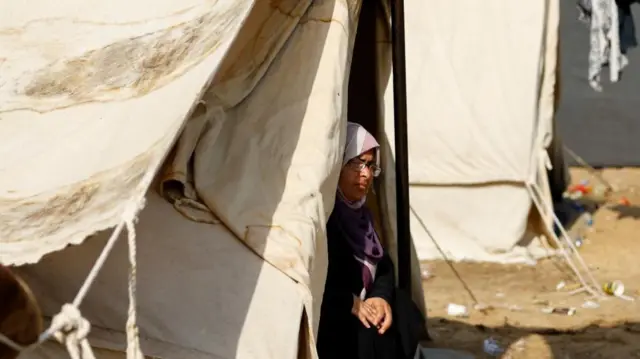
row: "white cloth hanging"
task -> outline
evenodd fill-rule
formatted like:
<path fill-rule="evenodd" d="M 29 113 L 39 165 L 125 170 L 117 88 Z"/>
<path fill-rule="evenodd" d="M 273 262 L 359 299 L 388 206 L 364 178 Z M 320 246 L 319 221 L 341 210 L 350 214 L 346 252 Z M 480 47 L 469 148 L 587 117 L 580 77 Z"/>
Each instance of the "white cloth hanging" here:
<path fill-rule="evenodd" d="M 610 71 L 610 78 L 611 82 L 618 82 L 622 69 L 628 64 L 628 60 L 625 55 L 621 53 L 619 34 L 619 21 L 618 8 L 615 0 L 579 0 L 578 5 L 581 20 L 590 24 L 590 45 L 588 75 L 589 85 L 598 92 L 602 91 L 601 78 L 601 74 L 603 67 L 608 66 Z"/>

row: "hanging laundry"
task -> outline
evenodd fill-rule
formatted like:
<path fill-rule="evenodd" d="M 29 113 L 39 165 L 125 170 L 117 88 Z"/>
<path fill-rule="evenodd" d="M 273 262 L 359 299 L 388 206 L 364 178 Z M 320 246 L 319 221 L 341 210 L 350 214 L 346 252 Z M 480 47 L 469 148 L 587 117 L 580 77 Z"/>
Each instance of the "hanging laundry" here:
<path fill-rule="evenodd" d="M 616 0 L 618 7 L 620 47 L 622 54 L 626 55 L 628 50 L 638 46 L 638 42 L 636 36 L 636 32 L 634 20 L 631 8 L 631 4 L 640 2 L 640 0 Z"/>
<path fill-rule="evenodd" d="M 618 7 L 615 0 L 578 0 L 577 5 L 579 12 L 580 19 L 590 25 L 590 44 L 588 78 L 590 86 L 597 91 L 602 91 L 601 78 L 602 69 L 607 66 L 609 67 L 610 77 L 611 82 L 618 82 L 621 70 L 628 64 L 628 60 L 621 50 L 620 43 L 620 25 Z"/>

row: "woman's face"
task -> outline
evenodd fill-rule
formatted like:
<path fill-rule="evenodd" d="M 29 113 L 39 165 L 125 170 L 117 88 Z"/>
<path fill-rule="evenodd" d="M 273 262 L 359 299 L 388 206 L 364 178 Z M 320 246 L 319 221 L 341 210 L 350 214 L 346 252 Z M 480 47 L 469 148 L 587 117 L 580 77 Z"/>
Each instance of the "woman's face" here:
<path fill-rule="evenodd" d="M 375 165 L 374 160 L 375 160 L 373 150 L 370 150 L 350 160 L 341 170 L 338 186 L 346 198 L 351 201 L 357 201 L 363 198 L 367 193 L 374 177 L 371 165 Z"/>

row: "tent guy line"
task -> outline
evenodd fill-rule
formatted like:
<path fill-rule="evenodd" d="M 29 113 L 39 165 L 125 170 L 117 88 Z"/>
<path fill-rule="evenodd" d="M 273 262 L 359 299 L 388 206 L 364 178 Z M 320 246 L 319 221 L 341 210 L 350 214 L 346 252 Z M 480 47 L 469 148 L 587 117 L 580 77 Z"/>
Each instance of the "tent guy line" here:
<path fill-rule="evenodd" d="M 87 338 L 90 328 L 90 324 L 80 313 L 78 308 L 100 272 L 109 254 L 126 226 L 128 233 L 128 240 L 132 261 L 131 265 L 129 290 L 130 294 L 130 300 L 134 301 L 130 307 L 130 314 L 127 320 L 127 336 L 129 340 L 129 332 L 134 330 L 135 334 L 131 337 L 134 342 L 129 342 L 129 346 L 133 346 L 139 348 L 137 328 L 135 324 L 135 231 L 133 223 L 137 212 L 143 205 L 143 201 L 138 198 L 128 205 L 123 212 L 122 220 L 114 229 L 111 235 L 75 297 L 72 304 L 64 304 L 60 312 L 53 318 L 50 326 L 39 337 L 37 342 L 27 346 L 20 346 L 0 332 L 0 341 L 18 352 L 27 353 L 35 349 L 48 340 L 53 337 L 65 345 L 72 359 L 96 359 Z"/>
<path fill-rule="evenodd" d="M 571 240 L 555 212 L 551 211 L 553 220 L 560 230 L 563 238 L 575 256 L 585 272 L 588 276 L 591 284 L 586 281 L 562 244 L 562 242 L 555 233 L 551 224 L 546 221 L 543 221 L 547 227 L 549 235 L 559 247 L 559 251 L 563 256 L 570 267 L 585 289 L 596 298 L 601 298 L 604 294 L 600 288 L 597 281 L 579 253 L 575 245 Z M 526 186 L 530 194 L 531 198 L 539 213 L 544 213 L 539 197 L 542 198 L 541 192 L 537 185 L 529 183 L 527 183 Z"/>
<path fill-rule="evenodd" d="M 33 350 L 52 337 L 56 338 L 59 342 L 64 343 L 72 359 L 94 359 L 95 357 L 87 339 L 90 329 L 90 324 L 80 313 L 78 308 L 93 284 L 125 227 L 127 231 L 130 264 L 128 289 L 129 297 L 129 308 L 126 325 L 127 341 L 127 359 L 142 359 L 143 355 L 140 348 L 138 328 L 136 322 L 136 275 L 137 271 L 135 229 L 134 223 L 140 210 L 144 207 L 145 199 L 145 194 L 166 157 L 168 150 L 155 157 L 157 158 L 150 164 L 139 184 L 142 191 L 138 191 L 123 207 L 120 221 L 111 234 L 71 304 L 64 304 L 60 312 L 53 319 L 50 327 L 40 335 L 37 342 L 25 347 L 19 345 L 0 332 L 0 340 L 20 352 L 25 353 Z"/>

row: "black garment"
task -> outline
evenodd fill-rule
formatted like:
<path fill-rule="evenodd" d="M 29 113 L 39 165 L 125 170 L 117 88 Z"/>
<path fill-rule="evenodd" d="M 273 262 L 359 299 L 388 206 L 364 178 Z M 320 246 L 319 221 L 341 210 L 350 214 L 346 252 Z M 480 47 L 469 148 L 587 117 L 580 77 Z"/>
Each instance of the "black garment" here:
<path fill-rule="evenodd" d="M 621 52 L 625 55 L 629 49 L 637 47 L 638 43 L 636 36 L 636 32 L 634 20 L 631 8 L 631 5 L 638 2 L 638 0 L 616 0 L 618 8 L 619 28 L 619 36 Z"/>
<path fill-rule="evenodd" d="M 353 304 L 353 294 L 359 295 L 363 287 L 361 268 L 353 256 L 353 252 L 347 241 L 341 233 L 334 233 L 328 227 L 328 270 L 320 318 L 317 348 L 320 359 L 401 359 L 411 357 L 404 354 L 404 346 L 396 325 L 395 290 L 395 275 L 392 261 L 386 252 L 377 267 L 375 280 L 366 298 L 379 297 L 388 302 L 392 308 L 393 316 L 393 323 L 390 329 L 383 335 L 378 334 L 375 328 L 367 329 L 351 311 Z M 328 221 L 335 220 L 332 215 Z"/>

